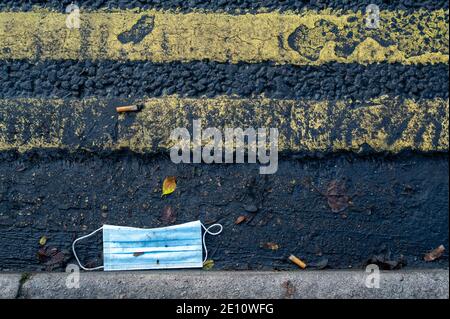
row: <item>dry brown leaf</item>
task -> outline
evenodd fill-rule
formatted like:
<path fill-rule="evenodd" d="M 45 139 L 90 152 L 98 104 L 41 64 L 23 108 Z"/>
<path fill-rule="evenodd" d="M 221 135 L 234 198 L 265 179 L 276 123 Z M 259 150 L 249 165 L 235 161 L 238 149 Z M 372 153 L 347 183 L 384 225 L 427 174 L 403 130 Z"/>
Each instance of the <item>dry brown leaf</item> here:
<path fill-rule="evenodd" d="M 350 198 L 346 193 L 345 183 L 333 180 L 329 182 L 325 196 L 327 197 L 328 204 L 330 207 L 333 213 L 339 213 L 345 210 L 349 206 Z"/>
<path fill-rule="evenodd" d="M 424 260 L 428 262 L 433 261 L 441 257 L 445 250 L 445 246 L 441 245 L 440 246 L 426 254 L 425 253 Z"/>
<path fill-rule="evenodd" d="M 61 252 L 57 252 L 45 265 L 46 265 L 46 271 L 51 271 L 55 268 L 53 267 L 61 266 L 64 261 L 65 256 L 63 252 L 59 251 Z"/>
<path fill-rule="evenodd" d="M 268 243 L 264 243 L 263 247 L 267 249 L 276 250 L 280 249 L 279 248 L 279 245 L 275 243 L 271 242 L 266 242 Z"/>
<path fill-rule="evenodd" d="M 51 258 L 47 263 L 47 265 L 55 265 L 60 263 L 63 262 L 64 258 L 64 253 L 60 251 L 56 251 L 52 256 Z"/>
<path fill-rule="evenodd" d="M 176 177 L 172 176 L 171 176 L 164 178 L 162 190 L 162 195 L 167 195 L 173 193 L 175 190 L 177 185 L 176 182 Z"/>
<path fill-rule="evenodd" d="M 38 251 L 38 256 L 44 258 L 49 258 L 53 256 L 58 252 L 57 248 L 43 247 L 41 247 Z"/>
<path fill-rule="evenodd" d="M 50 257 L 47 251 L 47 248 L 45 247 L 41 247 L 38 251 L 37 255 L 38 257 L 39 262 L 42 263 L 44 262 Z"/>
<path fill-rule="evenodd" d="M 166 206 L 165 208 L 164 206 L 163 212 L 161 217 L 161 221 L 167 224 L 171 224 L 175 222 L 176 220 L 176 213 L 174 209 L 170 206 Z"/>
<path fill-rule="evenodd" d="M 56 248 L 43 247 L 39 249 L 38 254 L 39 262 L 44 264 L 46 266 L 46 270 L 48 271 L 52 271 L 54 267 L 59 266 L 64 262 L 65 258 L 65 253 L 61 251 L 60 251 Z"/>
<path fill-rule="evenodd" d="M 247 220 L 247 216 L 240 216 L 235 220 L 235 224 L 237 225 Z"/>

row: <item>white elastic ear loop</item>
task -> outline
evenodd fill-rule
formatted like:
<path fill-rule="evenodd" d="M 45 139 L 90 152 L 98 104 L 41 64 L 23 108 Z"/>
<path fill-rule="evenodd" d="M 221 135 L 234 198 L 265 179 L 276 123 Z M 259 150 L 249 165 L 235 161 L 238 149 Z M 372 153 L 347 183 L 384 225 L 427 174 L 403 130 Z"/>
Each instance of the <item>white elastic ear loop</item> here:
<path fill-rule="evenodd" d="M 89 234 L 78 238 L 73 241 L 72 247 L 73 253 L 79 265 L 83 270 L 88 271 L 102 269 L 104 268 L 104 266 L 100 266 L 92 268 L 87 268 L 82 265 L 76 253 L 75 248 L 75 244 L 79 241 L 89 237 L 93 235 L 99 231 L 103 229 L 103 226 L 101 227 Z"/>
<path fill-rule="evenodd" d="M 218 235 L 222 232 L 223 228 L 224 227 L 220 224 L 214 224 L 210 226 L 207 229 L 202 223 L 201 225 L 205 231 L 203 235 L 203 246 L 205 250 L 205 259 L 204 257 L 203 263 L 207 260 L 208 254 L 205 241 L 206 234 L 209 234 L 214 236 Z M 220 228 L 217 232 L 213 232 L 209 230 L 212 228 L 214 227 L 220 227 Z"/>

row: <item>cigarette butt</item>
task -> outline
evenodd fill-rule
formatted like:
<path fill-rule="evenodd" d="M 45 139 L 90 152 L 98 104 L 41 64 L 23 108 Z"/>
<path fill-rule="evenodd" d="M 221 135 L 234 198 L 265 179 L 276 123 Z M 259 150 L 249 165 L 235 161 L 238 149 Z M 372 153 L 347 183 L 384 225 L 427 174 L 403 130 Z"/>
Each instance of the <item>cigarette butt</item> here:
<path fill-rule="evenodd" d="M 294 255 L 290 255 L 292 256 L 289 256 L 289 260 L 291 261 L 300 267 L 300 268 L 305 269 L 307 267 L 306 263 L 301 260 L 295 256 Z"/>
<path fill-rule="evenodd" d="M 129 106 L 125 106 L 117 107 L 116 110 L 118 113 L 129 112 L 139 111 L 139 106 L 137 105 L 131 105 Z"/>

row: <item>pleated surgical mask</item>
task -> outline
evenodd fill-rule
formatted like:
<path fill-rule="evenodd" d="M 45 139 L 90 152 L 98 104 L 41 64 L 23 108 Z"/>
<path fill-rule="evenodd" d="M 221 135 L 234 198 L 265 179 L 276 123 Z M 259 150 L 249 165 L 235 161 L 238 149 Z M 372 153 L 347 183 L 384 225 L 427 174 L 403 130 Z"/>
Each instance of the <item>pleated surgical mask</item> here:
<path fill-rule="evenodd" d="M 119 226 L 105 225 L 91 233 L 75 240 L 72 245 L 73 254 L 81 268 L 85 270 L 91 270 L 104 269 L 105 271 L 122 270 L 170 269 L 181 268 L 202 268 L 204 263 L 207 259 L 207 251 L 205 241 L 206 234 L 217 235 L 222 232 L 222 225 L 218 224 L 211 225 L 207 228 L 199 221 L 172 226 L 159 228 L 147 229 Z M 81 263 L 76 253 L 75 248 L 76 243 L 95 234 L 103 229 L 103 266 L 91 268 L 84 267 Z M 212 228 L 219 228 L 216 232 L 209 231 Z M 203 259 L 203 247 L 205 251 L 205 256 Z M 202 236 L 202 228 L 205 230 Z"/>

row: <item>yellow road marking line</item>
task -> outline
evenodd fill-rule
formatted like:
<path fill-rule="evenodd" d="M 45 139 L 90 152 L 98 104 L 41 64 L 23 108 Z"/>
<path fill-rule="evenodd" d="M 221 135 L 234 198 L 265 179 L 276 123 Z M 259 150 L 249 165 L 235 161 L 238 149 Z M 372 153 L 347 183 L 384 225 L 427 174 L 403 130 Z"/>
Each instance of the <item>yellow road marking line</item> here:
<path fill-rule="evenodd" d="M 178 127 L 186 127 L 192 133 L 192 119 L 202 119 L 202 127 L 233 128 L 277 128 L 279 132 L 279 151 L 316 152 L 359 151 L 366 143 L 376 151 L 400 152 L 407 149 L 421 151 L 448 151 L 449 141 L 449 102 L 440 98 L 416 101 L 410 99 L 390 98 L 385 97 L 358 103 L 347 101 L 309 101 L 260 99 L 237 99 L 226 97 L 206 99 L 172 97 L 154 98 L 136 101 L 145 105 L 139 113 L 118 115 L 115 110 L 116 105 L 110 101 L 94 99 L 80 100 L 15 99 L 11 100 L 0 100 L 0 150 L 16 149 L 22 151 L 38 148 L 53 148 L 99 150 L 116 150 L 125 148 L 144 153 L 167 149 L 174 145 L 169 137 L 172 130 Z M 129 101 L 123 101 L 123 105 L 130 105 Z"/>
<path fill-rule="evenodd" d="M 271 61 L 281 64 L 316 65 L 334 61 L 344 63 L 371 63 L 382 62 L 410 64 L 427 63 L 448 63 L 449 45 L 448 10 L 428 11 L 421 9 L 415 12 L 381 11 L 381 27 L 377 29 L 366 29 L 364 14 L 360 12 L 310 11 L 295 14 L 277 12 L 235 15 L 223 13 L 203 12 L 182 13 L 154 10 L 141 12 L 129 11 L 107 12 L 101 11 L 81 12 L 81 29 L 70 29 L 65 26 L 67 15 L 48 11 L 16 12 L 0 12 L 0 59 L 87 59 L 140 60 L 159 62 L 206 60 L 235 63 L 241 61 L 253 63 Z"/>

